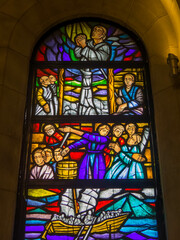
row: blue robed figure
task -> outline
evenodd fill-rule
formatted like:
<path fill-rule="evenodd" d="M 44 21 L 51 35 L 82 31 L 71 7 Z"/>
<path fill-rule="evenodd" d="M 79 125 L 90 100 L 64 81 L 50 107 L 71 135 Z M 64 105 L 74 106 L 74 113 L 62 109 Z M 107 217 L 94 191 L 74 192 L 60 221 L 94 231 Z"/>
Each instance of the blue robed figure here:
<path fill-rule="evenodd" d="M 77 149 L 84 146 L 86 147 L 86 152 L 81 161 L 78 178 L 81 179 L 103 179 L 105 174 L 106 168 L 104 154 L 104 150 L 107 146 L 109 142 L 109 139 L 108 134 L 110 130 L 109 126 L 107 125 L 100 125 L 98 129 L 98 133 L 94 133 L 84 132 L 83 131 L 71 128 L 70 127 L 60 128 L 61 131 L 66 132 L 71 132 L 76 134 L 82 137 L 80 140 L 71 144 L 66 148 L 62 151 L 62 156 L 65 156 L 69 151 L 73 149 Z"/>
<path fill-rule="evenodd" d="M 140 136 L 136 134 L 133 135 L 133 136 L 128 139 L 127 144 L 122 146 L 123 147 L 118 146 L 118 144 L 114 145 L 114 149 L 117 153 L 112 164 L 112 165 L 108 171 L 105 176 L 105 179 L 144 179 L 145 176 L 144 173 L 142 162 L 146 160 L 140 153 L 140 148 L 138 144 L 141 140 Z"/>
<path fill-rule="evenodd" d="M 115 115 L 119 114 L 128 115 L 142 115 L 143 113 L 143 93 L 141 88 L 137 86 L 134 85 L 135 79 L 134 75 L 129 73 L 124 75 L 124 86 L 119 89 L 119 96 L 116 100 L 118 107 L 117 111 L 115 114 Z"/>

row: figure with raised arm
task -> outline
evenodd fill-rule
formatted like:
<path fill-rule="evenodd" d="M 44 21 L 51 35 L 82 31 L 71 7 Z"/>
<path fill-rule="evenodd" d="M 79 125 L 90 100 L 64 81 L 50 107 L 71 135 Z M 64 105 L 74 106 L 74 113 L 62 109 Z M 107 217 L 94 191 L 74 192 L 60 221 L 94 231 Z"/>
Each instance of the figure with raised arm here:
<path fill-rule="evenodd" d="M 81 160 L 81 165 L 80 163 L 78 178 L 81 179 L 103 179 L 104 177 L 106 168 L 105 163 L 104 154 L 104 150 L 107 146 L 109 142 L 109 138 L 108 135 L 110 130 L 109 126 L 105 124 L 104 126 L 103 124 L 98 127 L 98 133 L 92 133 L 86 132 L 69 127 L 59 128 L 63 132 L 70 132 L 75 134 L 81 136 L 81 139 L 69 145 L 62 152 L 62 156 L 64 156 L 69 153 L 72 149 L 77 149 L 81 147 L 86 147 L 86 152 L 82 159 Z"/>
<path fill-rule="evenodd" d="M 56 125 L 50 124 L 46 124 L 48 125 L 45 125 L 43 129 L 45 134 L 44 137 L 44 141 L 48 147 L 51 147 L 49 148 L 54 149 L 60 146 L 62 139 L 63 141 L 63 136 L 59 133 L 55 126 Z"/>

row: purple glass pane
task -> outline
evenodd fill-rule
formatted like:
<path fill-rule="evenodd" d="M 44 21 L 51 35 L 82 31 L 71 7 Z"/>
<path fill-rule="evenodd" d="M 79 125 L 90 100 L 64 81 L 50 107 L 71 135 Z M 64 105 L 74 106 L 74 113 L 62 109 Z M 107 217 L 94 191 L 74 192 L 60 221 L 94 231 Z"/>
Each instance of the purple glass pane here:
<path fill-rule="evenodd" d="M 110 240 L 108 239 L 118 240 L 120 239 L 125 235 L 120 233 L 116 233 L 108 234 L 110 233 L 107 233 L 103 234 L 93 234 L 92 237 L 94 237 L 95 239 L 99 239 Z"/>
<path fill-rule="evenodd" d="M 137 46 L 133 43 L 129 44 L 127 44 L 126 47 L 129 48 L 135 48 L 136 50 Z"/>
<path fill-rule="evenodd" d="M 63 42 L 60 36 L 60 32 L 58 31 L 57 31 L 53 34 L 56 40 L 59 44 L 62 44 Z"/>
<path fill-rule="evenodd" d="M 146 240 L 146 238 L 142 236 L 141 235 L 134 232 L 135 233 L 132 233 L 126 236 L 129 238 L 133 240 Z"/>
<path fill-rule="evenodd" d="M 76 76 L 76 80 L 81 81 L 82 81 L 82 76 Z"/>
<path fill-rule="evenodd" d="M 44 226 L 26 226 L 25 229 L 26 232 L 40 232 L 44 231 L 45 227 L 44 229 Z"/>
<path fill-rule="evenodd" d="M 50 37 L 49 38 L 45 40 L 45 44 L 49 47 L 53 47 L 56 43 L 54 39 L 55 38 Z"/>
<path fill-rule="evenodd" d="M 62 239 L 67 240 L 74 240 L 74 237 L 72 236 L 64 236 L 66 235 L 59 236 L 55 235 L 51 236 L 52 235 L 47 235 L 46 238 L 48 240 L 60 240 L 60 239 L 64 240 Z"/>
<path fill-rule="evenodd" d="M 60 52 L 57 57 L 57 61 L 62 61 L 62 57 Z"/>
<path fill-rule="evenodd" d="M 67 92 L 64 92 L 64 96 L 65 95 L 76 97 L 78 98 L 80 94 L 73 92 L 69 92 L 71 91 Z"/>
<path fill-rule="evenodd" d="M 53 52 L 57 54 L 59 50 L 58 49 L 58 45 L 56 43 L 52 48 Z"/>
<path fill-rule="evenodd" d="M 124 43 L 129 43 L 129 39 L 120 39 L 119 42 L 123 44 Z"/>
<path fill-rule="evenodd" d="M 122 56 L 117 57 L 116 56 L 115 61 L 122 61 L 123 59 L 123 54 Z"/>
<path fill-rule="evenodd" d="M 110 27 L 108 30 L 108 35 L 107 33 L 108 37 L 111 36 L 114 31 L 114 27 Z"/>
<path fill-rule="evenodd" d="M 101 96 L 106 95 L 107 95 L 107 90 L 101 90 L 97 92 L 96 91 L 95 95 L 103 95 Z"/>
<path fill-rule="evenodd" d="M 140 57 L 138 58 L 134 58 L 134 61 L 142 61 L 142 58 Z"/>
<path fill-rule="evenodd" d="M 105 78 L 99 75 L 95 75 L 94 77 L 93 75 L 93 80 L 94 82 L 99 81 Z"/>
<path fill-rule="evenodd" d="M 117 50 L 117 55 L 120 55 L 126 51 L 126 49 L 125 48 Z"/>
<path fill-rule="evenodd" d="M 50 61 L 56 61 L 56 55 L 50 50 L 52 49 L 47 49 L 47 53 L 46 51 L 47 55 L 47 60 Z"/>
<path fill-rule="evenodd" d="M 69 56 L 66 52 L 63 52 L 63 61 L 71 61 L 70 57 Z"/>
<path fill-rule="evenodd" d="M 116 69 L 114 70 L 114 74 L 116 74 L 122 71 L 121 67 L 120 69 Z"/>
<path fill-rule="evenodd" d="M 61 45 L 59 48 L 60 53 L 61 52 L 63 52 L 63 47 Z"/>
<path fill-rule="evenodd" d="M 128 50 L 128 51 L 125 55 L 125 56 L 129 56 L 133 54 L 136 50 L 135 49 L 132 49 Z"/>
<path fill-rule="evenodd" d="M 41 233 L 26 233 L 25 236 L 25 238 L 33 239 L 37 238 L 41 236 Z"/>

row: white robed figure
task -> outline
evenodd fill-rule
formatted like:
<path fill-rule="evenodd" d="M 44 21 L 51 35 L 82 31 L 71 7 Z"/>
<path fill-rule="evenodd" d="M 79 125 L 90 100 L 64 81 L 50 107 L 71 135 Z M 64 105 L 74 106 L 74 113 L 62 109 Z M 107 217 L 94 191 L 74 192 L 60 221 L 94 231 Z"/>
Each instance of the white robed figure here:
<path fill-rule="evenodd" d="M 34 161 L 35 165 L 31 170 L 30 175 L 30 179 L 54 179 L 54 173 L 52 167 L 50 165 L 46 164 L 47 162 L 47 158 L 45 150 L 41 148 L 37 148 L 33 151 L 32 156 L 32 157 Z"/>
<path fill-rule="evenodd" d="M 79 115 L 97 115 L 96 109 L 93 100 L 93 96 L 91 84 L 92 84 L 92 74 L 90 70 L 88 69 L 82 70 L 82 69 L 80 70 L 83 76 L 82 88 L 80 97 L 79 110 Z"/>
<path fill-rule="evenodd" d="M 75 38 L 75 39 L 77 46 L 75 49 L 75 54 L 78 59 L 79 57 L 81 61 L 107 61 L 110 57 L 110 49 L 109 45 L 105 42 L 104 41 L 106 37 L 107 30 L 102 26 L 96 26 L 93 28 L 92 35 L 92 40 L 87 40 L 87 38 L 85 34 L 78 34 Z M 90 69 L 86 68 L 87 69 L 82 69 L 80 70 L 82 74 L 83 78 L 82 83 L 82 87 L 80 99 L 79 110 L 79 115 L 97 115 L 98 113 L 93 99 L 92 84 L 92 73 Z"/>
<path fill-rule="evenodd" d="M 54 179 L 54 173 L 52 167 L 46 164 L 42 166 L 34 166 L 31 171 L 30 175 L 30 179 Z"/>
<path fill-rule="evenodd" d="M 35 111 L 35 115 L 54 115 L 54 107 L 53 98 L 53 94 L 52 90 L 50 86 L 50 81 L 48 77 L 46 76 L 42 76 L 39 81 L 41 86 L 39 88 L 37 92 L 37 102 Z"/>

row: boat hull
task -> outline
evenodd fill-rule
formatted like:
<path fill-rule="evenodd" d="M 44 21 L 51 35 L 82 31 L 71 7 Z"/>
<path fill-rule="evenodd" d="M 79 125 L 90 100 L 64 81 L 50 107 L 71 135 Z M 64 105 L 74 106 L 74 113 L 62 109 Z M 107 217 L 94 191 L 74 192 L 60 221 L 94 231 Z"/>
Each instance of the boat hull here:
<path fill-rule="evenodd" d="M 129 215 L 129 213 L 122 213 L 120 216 L 109 219 L 107 219 L 99 223 L 94 224 L 91 231 L 92 235 L 94 233 L 105 233 L 110 232 L 108 233 L 113 233 L 117 232 L 127 219 Z M 54 220 L 56 221 L 52 221 L 45 226 L 46 230 L 42 237 L 44 239 L 46 239 L 46 234 L 61 235 L 77 235 L 80 230 L 82 226 L 78 225 L 69 225 L 59 220 Z M 85 235 L 90 226 L 90 225 L 86 226 L 85 226 L 81 234 L 81 235 Z"/>

